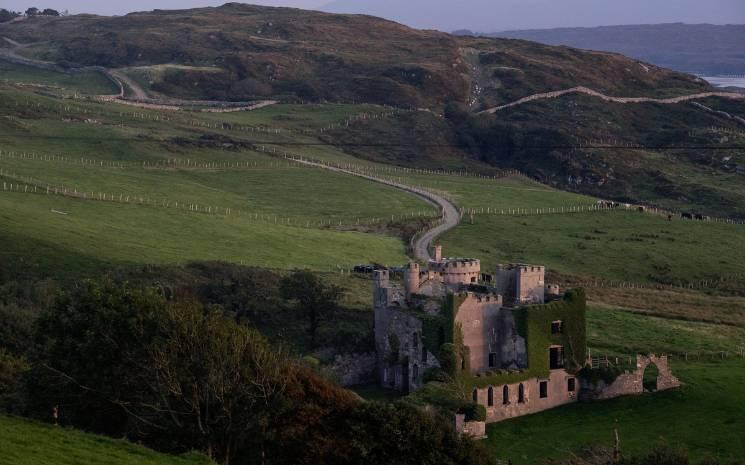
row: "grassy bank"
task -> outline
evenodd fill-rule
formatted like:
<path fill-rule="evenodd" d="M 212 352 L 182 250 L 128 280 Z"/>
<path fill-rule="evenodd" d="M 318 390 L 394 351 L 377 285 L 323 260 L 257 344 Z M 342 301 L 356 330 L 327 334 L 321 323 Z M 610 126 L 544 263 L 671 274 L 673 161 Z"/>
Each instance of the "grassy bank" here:
<path fill-rule="evenodd" d="M 200 455 L 192 454 L 180 457 L 163 454 L 126 442 L 32 421 L 18 418 L 0 416 L 0 464 L 15 465 L 74 465 L 85 464 L 108 465 L 208 465 L 213 463 Z"/>

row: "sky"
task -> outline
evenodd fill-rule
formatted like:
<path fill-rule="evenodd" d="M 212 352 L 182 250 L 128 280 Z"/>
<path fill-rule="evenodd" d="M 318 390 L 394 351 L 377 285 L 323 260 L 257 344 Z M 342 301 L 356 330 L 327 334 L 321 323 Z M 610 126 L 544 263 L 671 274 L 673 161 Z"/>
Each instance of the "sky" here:
<path fill-rule="evenodd" d="M 745 24 L 745 0 L 255 0 L 250 3 L 277 6 L 288 6 L 346 13 L 362 13 L 385 17 L 414 27 L 446 30 L 469 29 L 476 32 L 495 32 L 507 30 L 559 27 L 580 27 L 610 25 L 667 23 L 673 22 L 727 24 Z M 72 13 L 88 12 L 107 15 L 155 9 L 174 9 L 221 5 L 228 0 L 129 0 L 122 2 L 107 0 L 0 0 L 0 7 L 22 11 L 31 6 L 68 10 Z"/>

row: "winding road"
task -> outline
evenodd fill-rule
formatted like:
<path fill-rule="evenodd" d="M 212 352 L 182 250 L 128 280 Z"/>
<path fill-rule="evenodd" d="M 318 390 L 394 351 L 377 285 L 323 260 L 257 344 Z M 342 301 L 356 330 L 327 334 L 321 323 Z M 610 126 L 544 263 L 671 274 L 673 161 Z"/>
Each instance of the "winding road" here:
<path fill-rule="evenodd" d="M 412 194 L 441 209 L 441 222 L 436 226 L 415 237 L 412 242 L 412 250 L 416 259 L 426 263 L 431 260 L 430 248 L 436 239 L 441 235 L 457 226 L 460 222 L 461 216 L 459 210 L 451 201 L 440 195 L 401 183 L 349 170 L 312 161 L 294 158 L 288 158 L 294 162 L 309 166 L 317 167 L 331 171 L 350 175 L 395 188 Z"/>
<path fill-rule="evenodd" d="M 607 102 L 626 104 L 643 103 L 674 104 L 713 97 L 725 98 L 735 100 L 745 100 L 745 94 L 730 92 L 707 92 L 663 99 L 647 97 L 616 97 L 608 96 L 592 89 L 581 86 L 573 88 L 545 93 L 534 94 L 523 98 L 511 103 L 490 108 L 479 113 L 482 114 L 494 114 L 503 110 L 539 100 L 551 99 L 574 93 L 583 94 L 599 98 Z"/>

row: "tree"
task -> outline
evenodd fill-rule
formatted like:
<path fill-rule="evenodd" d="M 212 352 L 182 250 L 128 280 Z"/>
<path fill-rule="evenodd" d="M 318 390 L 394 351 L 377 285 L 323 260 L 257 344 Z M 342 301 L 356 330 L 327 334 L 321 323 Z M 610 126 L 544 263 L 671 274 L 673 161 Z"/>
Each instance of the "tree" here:
<path fill-rule="evenodd" d="M 13 11 L 12 11 L 5 9 L 0 9 L 0 23 L 7 22 L 8 22 L 19 16 L 19 14 Z"/>
<path fill-rule="evenodd" d="M 29 17 L 35 16 L 39 14 L 39 9 L 35 7 L 31 7 L 26 10 L 25 14 Z"/>
<path fill-rule="evenodd" d="M 316 347 L 316 337 L 318 328 L 321 321 L 338 308 L 338 302 L 343 294 L 343 290 L 336 286 L 326 284 L 314 274 L 308 271 L 297 271 L 282 280 L 280 288 L 282 296 L 287 299 L 296 301 L 298 309 L 304 313 L 308 321 L 310 338 L 312 347 Z"/>
<path fill-rule="evenodd" d="M 285 351 L 270 346 L 258 332 L 224 318 L 221 309 L 214 307 L 205 309 L 198 303 L 194 301 L 167 306 L 163 337 L 148 349 L 148 363 L 144 368 L 142 380 L 155 395 L 154 399 L 136 406 L 137 419 L 150 418 L 153 426 L 178 437 L 178 441 L 186 450 L 197 445 L 211 456 L 226 464 L 246 449 L 261 450 L 264 446 L 267 429 L 279 407 L 287 382 L 288 363 Z"/>
<path fill-rule="evenodd" d="M 48 419 L 52 409 L 58 408 L 60 422 L 93 431 L 118 436 L 125 434 L 129 424 L 129 406 L 148 395 L 139 379 L 148 355 L 148 349 L 161 334 L 160 330 L 166 305 L 166 300 L 153 289 L 132 288 L 127 284 L 116 284 L 109 280 L 84 282 L 70 292 L 61 293 L 55 304 L 42 313 L 36 325 L 35 338 L 37 344 L 35 369 L 29 381 L 29 393 L 37 409 L 35 414 Z"/>
<path fill-rule="evenodd" d="M 60 13 L 56 10 L 48 8 L 45 8 L 41 14 L 45 16 L 60 16 Z"/>
<path fill-rule="evenodd" d="M 259 333 L 224 317 L 221 307 L 205 307 L 196 301 L 167 302 L 154 288 L 141 289 L 104 280 L 100 282 L 89 282 L 64 295 L 41 316 L 37 326 L 36 339 L 39 346 L 35 372 L 29 383 L 29 392 L 42 417 L 49 418 L 50 412 L 57 407 L 61 423 L 118 437 L 125 435 L 160 449 L 189 451 L 196 448 L 228 465 L 239 449 L 253 445 L 253 450 L 262 450 L 273 413 L 279 409 L 287 380 L 288 362 L 284 351 L 270 346 Z"/>

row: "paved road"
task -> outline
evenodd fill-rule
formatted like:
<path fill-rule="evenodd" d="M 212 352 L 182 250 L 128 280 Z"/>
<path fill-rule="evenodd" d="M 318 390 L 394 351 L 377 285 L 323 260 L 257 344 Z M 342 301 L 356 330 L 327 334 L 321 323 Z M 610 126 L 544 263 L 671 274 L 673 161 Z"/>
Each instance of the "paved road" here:
<path fill-rule="evenodd" d="M 568 94 L 577 93 L 588 95 L 599 98 L 607 102 L 626 104 L 643 103 L 673 104 L 713 97 L 717 97 L 736 100 L 745 100 L 745 94 L 730 92 L 708 92 L 670 98 L 664 99 L 645 97 L 616 97 L 608 96 L 592 89 L 580 86 L 569 89 L 531 95 L 508 104 L 495 107 L 482 111 L 481 113 L 493 114 L 502 110 L 510 108 L 534 101 L 555 98 Z"/>
<path fill-rule="evenodd" d="M 440 208 L 442 213 L 442 220 L 440 224 L 418 236 L 412 245 L 413 252 L 416 259 L 426 262 L 432 259 L 429 249 L 438 237 L 458 225 L 460 221 L 460 214 L 457 208 L 451 201 L 440 195 L 400 183 L 353 171 L 306 160 L 296 159 L 291 160 L 305 165 L 317 167 L 358 177 L 399 189 L 415 195 L 429 203 Z"/>

